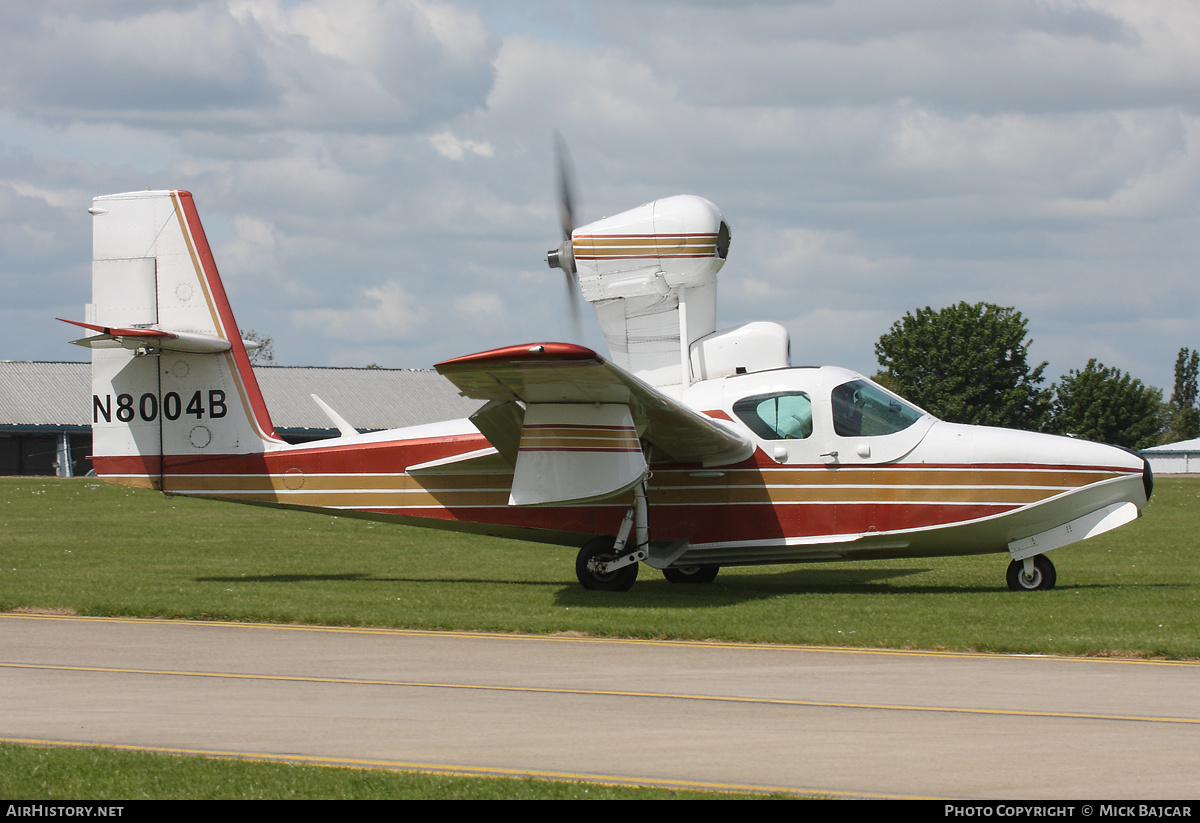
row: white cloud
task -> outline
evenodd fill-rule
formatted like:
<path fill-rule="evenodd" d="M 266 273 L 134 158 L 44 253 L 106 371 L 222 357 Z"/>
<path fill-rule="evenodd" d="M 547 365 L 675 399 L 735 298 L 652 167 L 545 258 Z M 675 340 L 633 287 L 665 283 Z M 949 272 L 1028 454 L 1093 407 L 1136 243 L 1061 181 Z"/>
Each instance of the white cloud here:
<path fill-rule="evenodd" d="M 491 58 L 495 40 L 475 15 L 447 4 L 408 0 L 316 0 L 284 5 L 277 0 L 234 0 L 170 6 L 96 3 L 87 17 L 51 4 L 21 15 L 22 26 L 0 27 L 0 103 L 30 115 L 64 121 L 117 119 L 150 126 L 239 131 L 288 127 L 364 130 L 411 129 L 482 106 L 492 82 Z"/>
<path fill-rule="evenodd" d="M 450 130 L 430 136 L 430 143 L 438 153 L 450 160 L 461 160 L 467 152 L 483 157 L 494 157 L 494 148 L 485 141 L 474 141 L 457 138 Z"/>
<path fill-rule="evenodd" d="M 382 285 L 363 289 L 362 294 L 370 303 L 364 307 L 359 300 L 356 305 L 338 309 L 306 309 L 293 312 L 291 317 L 297 326 L 317 334 L 320 338 L 359 344 L 397 341 L 410 339 L 425 323 L 426 313 L 419 301 L 398 283 L 388 282 Z"/>
<path fill-rule="evenodd" d="M 16 181 L 12 181 L 11 185 L 14 192 L 23 197 L 30 197 L 35 198 L 54 208 L 63 209 L 73 209 L 86 202 L 90 199 L 86 193 L 79 189 L 50 189 L 31 183 Z"/>
<path fill-rule="evenodd" d="M 1083 366 L 1088 351 L 1150 383 L 1169 384 L 1176 350 L 1200 345 L 1200 285 L 1190 268 L 1197 255 L 1200 10 L 1191 0 L 1049 0 L 1045 2 L 838 0 L 816 3 L 577 2 L 466 0 L 95 0 L 5 4 L 0 16 L 0 300 L 16 317 L 51 311 L 73 317 L 88 298 L 88 201 L 93 194 L 172 186 L 193 191 L 241 320 L 273 337 L 281 363 L 418 365 L 511 342 L 566 337 L 561 274 L 543 266 L 544 251 L 557 244 L 551 129 L 564 132 L 578 167 L 581 223 L 660 196 L 690 191 L 713 199 L 730 219 L 735 239 L 719 288 L 721 326 L 763 318 L 788 324 L 807 359 L 873 369 L 873 340 L 908 309 L 969 299 L 1013 305 L 1027 313 L 1038 350 L 1055 374 Z M 65 334 L 16 321 L 0 328 L 0 357 L 66 357 Z"/>
<path fill-rule="evenodd" d="M 499 295 L 487 292 L 473 292 L 454 299 L 454 307 L 456 311 L 477 318 L 497 319 L 505 317 L 506 311 L 503 301 Z"/>
<path fill-rule="evenodd" d="M 220 268 L 229 275 L 236 273 L 240 278 L 248 273 L 271 271 L 277 267 L 274 254 L 276 245 L 275 229 L 268 221 L 244 215 L 236 215 L 230 221 L 235 237 L 217 246 L 215 252 Z"/>

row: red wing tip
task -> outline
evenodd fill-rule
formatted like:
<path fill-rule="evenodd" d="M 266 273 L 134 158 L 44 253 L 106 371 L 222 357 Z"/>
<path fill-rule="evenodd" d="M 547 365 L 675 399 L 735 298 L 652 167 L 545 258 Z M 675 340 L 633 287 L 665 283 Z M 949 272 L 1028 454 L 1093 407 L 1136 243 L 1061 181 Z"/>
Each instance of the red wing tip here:
<path fill-rule="evenodd" d="M 601 360 L 600 356 L 591 349 L 579 345 L 564 343 L 530 343 L 505 347 L 459 357 L 436 364 L 434 368 L 440 371 L 445 367 L 471 366 L 489 362 L 514 362 L 565 361 Z"/>

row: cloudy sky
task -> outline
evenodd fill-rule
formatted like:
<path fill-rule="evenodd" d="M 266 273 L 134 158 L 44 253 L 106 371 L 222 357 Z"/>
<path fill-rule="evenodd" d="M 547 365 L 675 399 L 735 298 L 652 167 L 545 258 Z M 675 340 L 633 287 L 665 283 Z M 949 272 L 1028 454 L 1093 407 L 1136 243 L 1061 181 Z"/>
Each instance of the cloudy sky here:
<path fill-rule="evenodd" d="M 730 259 L 720 275 L 719 328 L 767 318 L 788 326 L 796 364 L 832 363 L 874 374 L 874 341 L 908 310 L 966 300 L 1014 306 L 1028 317 L 1034 361 L 1048 360 L 1052 379 L 1096 357 L 1170 393 L 1176 351 L 1200 341 L 1200 6 L 1190 0 L 832 0 L 808 2 L 309 0 L 44 0 L 0 5 L 0 359 L 87 359 L 55 316 L 80 318 L 90 292 L 90 197 L 150 187 L 193 191 L 241 327 L 272 336 L 278 364 L 415 367 L 499 345 L 571 337 L 561 276 L 542 261 L 558 240 L 553 177 L 553 128 L 565 136 L 577 167 L 582 222 L 662 196 L 693 192 L 717 202 L 734 229 Z M 591 317 L 584 341 L 605 351 Z"/>

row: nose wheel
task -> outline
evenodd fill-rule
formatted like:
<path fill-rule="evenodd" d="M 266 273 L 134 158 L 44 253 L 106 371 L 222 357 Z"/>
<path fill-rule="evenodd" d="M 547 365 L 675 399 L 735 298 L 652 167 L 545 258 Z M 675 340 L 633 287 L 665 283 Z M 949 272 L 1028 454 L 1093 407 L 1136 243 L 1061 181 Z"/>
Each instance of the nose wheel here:
<path fill-rule="evenodd" d="M 1007 582 L 1010 589 L 1016 591 L 1049 590 L 1054 588 L 1056 581 L 1056 572 L 1053 563 L 1044 555 L 1037 555 L 1023 560 L 1015 560 L 1010 563 L 1007 572 Z"/>

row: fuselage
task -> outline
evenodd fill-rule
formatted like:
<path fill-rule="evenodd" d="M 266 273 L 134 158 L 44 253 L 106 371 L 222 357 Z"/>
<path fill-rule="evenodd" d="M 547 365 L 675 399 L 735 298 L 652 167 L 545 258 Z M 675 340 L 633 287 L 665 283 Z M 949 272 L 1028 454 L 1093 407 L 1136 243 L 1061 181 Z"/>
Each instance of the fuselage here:
<path fill-rule="evenodd" d="M 951 555 L 1006 551 L 1013 544 L 1108 507 L 1130 504 L 1140 509 L 1149 495 L 1148 471 L 1142 458 L 1122 449 L 1063 437 L 946 423 L 914 407 L 860 375 L 843 369 L 825 367 L 780 369 L 699 382 L 680 393 L 682 402 L 754 438 L 753 455 L 731 465 L 705 466 L 651 459 L 647 488 L 652 565 L 735 565 L 898 556 Z M 508 505 L 513 471 L 468 419 L 334 439 L 301 446 L 280 444 L 260 454 L 97 458 L 96 471 L 110 480 L 169 492 L 573 545 L 617 531 L 633 495 L 628 494 L 595 503 L 532 507 Z M 449 463 L 445 470 L 426 468 L 441 461 Z"/>

